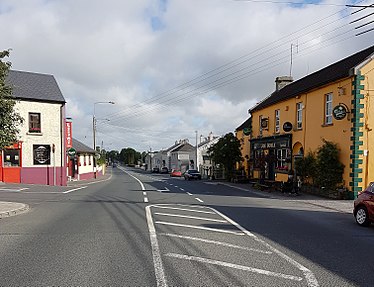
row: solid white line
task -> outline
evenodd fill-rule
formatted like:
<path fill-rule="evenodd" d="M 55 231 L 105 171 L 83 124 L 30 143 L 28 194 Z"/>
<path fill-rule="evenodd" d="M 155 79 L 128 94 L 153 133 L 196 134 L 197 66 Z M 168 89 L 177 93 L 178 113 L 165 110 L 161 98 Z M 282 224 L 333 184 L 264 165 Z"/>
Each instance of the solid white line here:
<path fill-rule="evenodd" d="M 65 194 L 78 190 L 82 189 L 87 188 L 87 186 L 83 186 L 78 188 L 72 189 L 61 193 Z"/>
<path fill-rule="evenodd" d="M 300 270 L 304 275 L 306 279 L 308 287 L 316 287 L 320 286 L 313 272 L 287 255 L 278 250 L 263 240 L 259 238 L 249 231 L 244 228 L 240 225 L 228 217 L 218 211 L 214 209 L 216 213 L 220 215 L 229 222 L 234 225 L 256 241 L 264 245 L 268 248 L 274 253 L 286 260 L 286 261 Z"/>
<path fill-rule="evenodd" d="M 154 208 L 168 209 L 177 210 L 193 212 L 199 213 L 212 214 L 216 214 L 215 212 L 209 211 L 195 210 L 191 209 L 181 208 L 165 206 L 161 206 L 157 205 L 159 206 L 154 206 Z"/>
<path fill-rule="evenodd" d="M 195 198 L 196 200 L 202 203 L 204 202 L 204 201 L 198 198 Z"/>
<path fill-rule="evenodd" d="M 223 220 L 207 218 L 191 216 L 181 215 L 177 214 L 161 213 L 156 212 L 155 214 L 157 215 L 166 216 L 175 217 L 184 218 L 200 220 L 209 221 L 214 222 L 227 223 L 227 221 Z"/>
<path fill-rule="evenodd" d="M 123 169 L 121 169 L 122 171 L 126 173 L 130 176 L 137 180 L 138 182 L 141 186 L 142 190 L 145 190 L 145 188 L 142 182 L 136 177 L 130 173 Z"/>
<path fill-rule="evenodd" d="M 191 196 L 194 195 L 188 192 L 186 193 L 190 196 Z"/>
<path fill-rule="evenodd" d="M 157 221 L 156 220 L 156 224 L 158 224 L 172 226 L 182 227 L 196 229 L 204 230 L 216 232 L 227 233 L 237 235 L 245 235 L 244 233 L 235 231 L 221 229 L 205 227 L 200 226 L 181 224 L 169 222 Z"/>
<path fill-rule="evenodd" d="M 200 262 L 209 264 L 221 266 L 228 267 L 245 271 L 247 271 L 264 275 L 286 279 L 296 281 L 301 281 L 304 279 L 303 278 L 296 276 L 265 270 L 241 265 L 220 261 L 204 258 L 179 254 L 172 253 L 165 254 L 165 256 L 181 259 L 192 261 Z"/>
<path fill-rule="evenodd" d="M 30 188 L 20 188 L 19 191 L 28 190 Z"/>
<path fill-rule="evenodd" d="M 198 241 L 211 244 L 223 246 L 227 247 L 232 248 L 250 251 L 256 252 L 264 254 L 272 254 L 272 252 L 253 248 L 235 245 L 228 243 L 211 240 L 200 238 L 195 237 L 187 236 L 177 234 L 163 233 L 158 234 L 162 236 L 173 237 L 183 239 Z"/>
<path fill-rule="evenodd" d="M 164 272 L 161 256 L 157 238 L 157 236 L 150 208 L 152 207 L 147 205 L 146 210 L 146 215 L 149 232 L 150 237 L 153 260 L 155 272 L 156 282 L 158 287 L 167 287 L 167 283 L 166 278 Z"/>
<path fill-rule="evenodd" d="M 144 202 L 147 203 L 148 203 L 148 198 L 146 197 L 144 197 Z"/>

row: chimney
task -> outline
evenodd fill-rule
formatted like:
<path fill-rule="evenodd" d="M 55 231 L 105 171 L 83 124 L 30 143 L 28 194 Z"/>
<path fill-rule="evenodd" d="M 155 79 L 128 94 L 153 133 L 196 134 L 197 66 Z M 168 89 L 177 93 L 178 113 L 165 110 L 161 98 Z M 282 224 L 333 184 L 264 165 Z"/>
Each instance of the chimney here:
<path fill-rule="evenodd" d="M 293 78 L 290 76 L 280 76 L 282 77 L 277 77 L 275 81 L 276 85 L 276 91 L 278 91 L 287 85 L 293 82 Z"/>

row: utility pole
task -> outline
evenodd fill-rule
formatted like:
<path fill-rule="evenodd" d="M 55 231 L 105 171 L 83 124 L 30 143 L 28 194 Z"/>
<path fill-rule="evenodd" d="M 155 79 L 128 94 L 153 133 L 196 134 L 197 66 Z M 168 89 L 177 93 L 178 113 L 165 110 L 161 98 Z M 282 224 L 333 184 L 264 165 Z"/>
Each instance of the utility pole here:
<path fill-rule="evenodd" d="M 195 131 L 196 135 L 196 158 L 195 165 L 195 169 L 198 170 L 198 132 L 197 130 Z"/>

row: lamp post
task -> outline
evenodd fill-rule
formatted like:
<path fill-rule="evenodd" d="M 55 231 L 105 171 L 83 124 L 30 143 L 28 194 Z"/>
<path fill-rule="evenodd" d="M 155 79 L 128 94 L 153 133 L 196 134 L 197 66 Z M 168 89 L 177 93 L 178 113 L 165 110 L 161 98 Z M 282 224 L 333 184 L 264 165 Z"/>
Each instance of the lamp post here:
<path fill-rule="evenodd" d="M 109 102 L 96 102 L 94 103 L 93 116 L 93 148 L 96 152 L 96 121 L 97 121 L 95 117 L 95 114 L 96 104 L 116 104 L 112 101 L 107 101 Z"/>

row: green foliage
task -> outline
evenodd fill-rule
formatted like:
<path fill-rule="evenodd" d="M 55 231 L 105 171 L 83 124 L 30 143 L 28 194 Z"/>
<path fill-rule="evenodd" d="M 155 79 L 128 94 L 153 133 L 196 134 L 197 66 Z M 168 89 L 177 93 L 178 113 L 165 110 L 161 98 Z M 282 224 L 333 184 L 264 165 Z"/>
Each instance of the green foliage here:
<path fill-rule="evenodd" d="M 119 156 L 119 160 L 128 165 L 133 165 L 137 164 L 140 159 L 141 161 L 141 154 L 142 153 L 138 152 L 132 148 L 123 148 L 120 153 Z"/>
<path fill-rule="evenodd" d="M 208 151 L 212 159 L 215 164 L 221 164 L 225 169 L 227 176 L 228 181 L 232 178 L 236 163 L 242 161 L 243 161 L 240 148 L 241 146 L 240 142 L 233 133 L 229 133 L 219 139 L 217 143 L 210 147 Z"/>
<path fill-rule="evenodd" d="M 100 153 L 100 157 L 97 161 L 98 166 L 99 165 L 103 165 L 106 164 L 107 156 L 107 151 L 106 153 L 105 149 L 101 149 L 99 153 Z"/>
<path fill-rule="evenodd" d="M 306 180 L 311 179 L 313 182 L 317 174 L 317 162 L 315 153 L 314 153 L 310 151 L 305 157 L 301 158 L 297 158 L 295 161 L 295 168 L 297 172 L 297 174 L 301 176 L 303 180 Z"/>
<path fill-rule="evenodd" d="M 342 183 L 343 179 L 344 165 L 339 161 L 339 157 L 340 151 L 336 143 L 331 142 L 323 139 L 324 144 L 317 150 L 316 163 L 317 172 L 315 178 L 315 182 L 318 186 L 323 187 L 329 190 L 335 190 L 338 185 Z"/>
<path fill-rule="evenodd" d="M 23 122 L 22 118 L 14 109 L 16 102 L 12 97 L 12 87 L 6 84 L 6 79 L 9 70 L 11 66 L 11 62 L 4 62 L 3 59 L 9 56 L 9 51 L 8 50 L 0 52 L 0 128 L 0 149 L 1 149 L 12 144 L 18 140 L 19 127 Z"/>
<path fill-rule="evenodd" d="M 109 152 L 107 152 L 107 157 L 111 162 L 118 161 L 119 159 L 119 152 L 116 150 L 112 150 Z"/>

